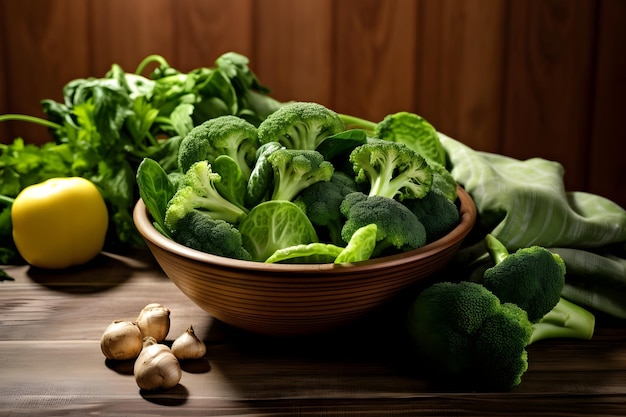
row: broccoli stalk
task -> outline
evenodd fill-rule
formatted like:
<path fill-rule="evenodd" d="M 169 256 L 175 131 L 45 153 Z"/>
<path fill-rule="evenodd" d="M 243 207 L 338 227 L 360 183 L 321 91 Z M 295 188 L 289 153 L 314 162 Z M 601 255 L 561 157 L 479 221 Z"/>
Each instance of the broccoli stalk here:
<path fill-rule="evenodd" d="M 191 166 L 182 179 L 181 184 L 167 206 L 165 217 L 165 225 L 171 230 L 175 229 L 177 223 L 189 213 L 196 210 L 201 211 L 215 220 L 223 220 L 233 224 L 239 223 L 247 214 L 247 210 L 229 201 L 218 192 L 215 184 L 221 180 L 220 175 L 212 171 L 211 166 L 207 161 L 198 161 Z"/>
<path fill-rule="evenodd" d="M 422 198 L 429 192 L 432 181 L 432 172 L 425 159 L 407 146 L 400 143 L 378 140 L 357 147 L 350 153 L 349 160 L 353 164 L 357 183 L 369 183 L 370 187 L 369 196 L 376 195 L 391 198 L 396 198 L 401 201 L 408 198 Z"/>
<path fill-rule="evenodd" d="M 267 158 L 273 169 L 274 175 L 274 187 L 271 200 L 284 200 L 291 201 L 296 198 L 299 193 L 308 187 L 321 181 L 329 181 L 334 171 L 333 165 L 329 162 L 324 160 L 323 156 L 319 152 L 312 150 L 278 149 L 269 154 Z"/>
<path fill-rule="evenodd" d="M 590 312 L 582 307 L 561 297 L 553 309 L 532 325 L 533 330 L 529 344 L 545 339 L 556 338 L 568 338 L 591 339 L 593 335 L 595 326 L 595 316 Z"/>
<path fill-rule="evenodd" d="M 488 234 L 485 238 L 486 247 L 495 265 L 484 272 L 482 284 L 491 291 L 503 302 L 515 303 L 527 312 L 529 320 L 533 323 L 533 342 L 544 339 L 562 337 L 588 339 L 592 337 L 595 325 L 595 316 L 582 307 L 564 299 L 561 295 L 565 280 L 566 265 L 559 255 L 539 246 L 518 249 L 515 253 L 510 254 L 506 247 L 494 235 Z"/>

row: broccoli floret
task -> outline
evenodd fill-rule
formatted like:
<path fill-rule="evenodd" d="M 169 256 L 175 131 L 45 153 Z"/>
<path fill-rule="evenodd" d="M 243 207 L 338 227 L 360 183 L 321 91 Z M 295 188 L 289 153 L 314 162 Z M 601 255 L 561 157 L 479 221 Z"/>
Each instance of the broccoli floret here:
<path fill-rule="evenodd" d="M 549 313 L 537 322 L 530 321 L 527 312 L 518 305 L 510 302 L 505 302 L 483 285 L 476 282 L 462 281 L 435 283 L 421 292 L 411 304 L 408 311 L 407 328 L 410 339 L 418 357 L 432 373 L 448 379 L 453 378 L 478 388 L 497 389 L 507 389 L 519 384 L 528 366 L 527 346 L 543 339 L 569 337 L 591 339 L 595 321 L 592 314 L 574 304 L 562 299 Z M 567 325 L 569 319 L 576 322 L 575 329 Z"/>
<path fill-rule="evenodd" d="M 212 172 L 211 165 L 206 161 L 198 161 L 189 168 L 181 180 L 181 184 L 167 206 L 165 217 L 165 225 L 171 230 L 175 229 L 176 224 L 190 212 L 198 210 L 203 212 L 215 220 L 224 220 L 230 223 L 237 224 L 247 215 L 246 210 L 225 199 L 216 189 L 215 184 L 221 180 L 220 174 Z"/>
<path fill-rule="evenodd" d="M 301 209 L 295 203 L 285 200 L 270 200 L 261 203 L 250 210 L 249 214 L 245 217 L 238 227 L 242 237 L 243 245 L 251 255 L 254 261 L 264 262 L 276 251 L 299 245 L 305 245 L 319 241 L 314 227 Z"/>
<path fill-rule="evenodd" d="M 413 212 L 424 226 L 426 230 L 427 242 L 432 242 L 442 237 L 448 233 L 458 225 L 460 220 L 460 215 L 459 210 L 455 203 L 450 200 L 437 188 L 432 188 L 424 198 L 405 200 L 404 204 Z"/>
<path fill-rule="evenodd" d="M 223 220 L 215 220 L 205 213 L 200 211 L 195 210 L 190 212 L 177 222 L 175 227 L 172 231 L 172 239 L 181 244 L 196 250 L 220 256 L 243 260 L 251 260 L 251 255 L 243 248 L 242 237 L 238 229 L 233 225 Z"/>
<path fill-rule="evenodd" d="M 221 155 L 227 155 L 236 161 L 241 170 L 244 179 L 248 179 L 255 161 L 256 152 L 259 144 L 256 127 L 245 120 L 236 116 L 226 115 L 208 120 L 192 129 L 182 140 L 179 148 L 178 159 L 179 168 L 185 173 L 195 162 L 205 160 L 211 163 Z"/>
<path fill-rule="evenodd" d="M 349 242 L 353 234 L 359 229 L 370 224 L 377 224 L 377 243 L 372 258 L 390 252 L 403 252 L 423 246 L 426 242 L 426 232 L 424 227 L 417 217 L 404 205 L 398 201 L 391 198 L 379 196 L 368 196 L 360 192 L 353 192 L 346 196 L 340 206 L 340 211 L 346 218 L 342 231 L 342 237 L 345 242 Z"/>
<path fill-rule="evenodd" d="M 431 189 L 436 188 L 450 200 L 454 202 L 458 199 L 457 186 L 457 182 L 445 166 L 433 161 L 428 161 L 433 177 L 431 187 Z"/>
<path fill-rule="evenodd" d="M 477 389 L 508 389 L 519 384 L 528 367 L 526 347 L 529 343 L 533 328 L 527 317 L 526 312 L 514 304 L 501 302 L 494 294 L 478 283 L 464 281 L 458 283 L 444 282 L 434 284 L 422 291 L 410 306 L 408 314 L 408 332 L 412 344 L 416 349 L 416 355 L 433 375 L 471 385 Z"/>
<path fill-rule="evenodd" d="M 292 201 L 301 191 L 314 184 L 321 181 L 329 181 L 334 171 L 332 164 L 324 159 L 319 152 L 312 150 L 278 149 L 267 156 L 267 159 L 272 166 L 274 174 L 274 186 L 271 200 L 285 200 Z"/>
<path fill-rule="evenodd" d="M 345 127 L 338 114 L 322 105 L 317 103 L 307 102 L 290 102 L 281 107 L 260 123 L 258 130 L 258 135 L 260 143 L 279 142 L 288 149 L 307 150 L 313 150 L 328 137 L 343 131 Z"/>
<path fill-rule="evenodd" d="M 559 301 L 564 284 L 566 268 L 564 263 L 560 256 L 540 246 L 534 246 L 519 249 L 514 253 L 510 254 L 504 245 L 490 234 L 485 237 L 485 242 L 490 255 L 496 265 L 484 271 L 482 284 L 491 291 L 503 301 L 515 303 L 527 312 L 530 320 L 534 322 L 549 312 Z"/>
<path fill-rule="evenodd" d="M 536 331 L 533 335 L 533 342 L 546 338 L 563 337 L 589 339 L 593 333 L 595 325 L 595 317 L 587 310 L 562 298 L 561 294 L 565 281 L 566 266 L 561 256 L 537 245 L 526 248 L 521 248 L 510 254 L 507 249 L 495 236 L 488 234 L 485 238 L 487 249 L 495 265 L 485 270 L 482 279 L 482 284 L 496 295 L 501 301 L 514 303 L 527 312 L 529 320 L 534 323 Z"/>
<path fill-rule="evenodd" d="M 423 198 L 428 192 L 432 182 L 432 172 L 425 159 L 406 145 L 398 143 L 380 140 L 376 140 L 357 147 L 351 153 L 349 159 L 353 165 L 357 183 L 370 183 L 369 196 L 375 195 L 390 198 L 396 198 L 401 201 L 408 198 Z"/>
<path fill-rule="evenodd" d="M 320 236 L 328 235 L 328 239 L 336 245 L 341 245 L 346 244 L 341 237 L 341 231 L 344 221 L 340 211 L 341 204 L 346 195 L 357 191 L 356 183 L 352 177 L 340 171 L 335 171 L 329 181 L 324 181 L 316 183 L 305 189 L 300 193 L 295 202 L 302 207 L 312 224 L 316 226 Z M 328 232 L 324 234 L 320 230 Z"/>

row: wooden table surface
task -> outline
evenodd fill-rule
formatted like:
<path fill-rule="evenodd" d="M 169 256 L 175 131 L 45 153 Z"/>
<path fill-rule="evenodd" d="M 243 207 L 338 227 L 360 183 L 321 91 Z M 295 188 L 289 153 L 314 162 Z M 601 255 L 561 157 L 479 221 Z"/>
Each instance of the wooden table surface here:
<path fill-rule="evenodd" d="M 0 282 L 0 416 L 108 416 L 113 415 L 170 416 L 287 416 L 294 415 L 355 416 L 426 415 L 443 416 L 530 415 L 553 416 L 626 416 L 626 322 L 598 316 L 596 333 L 591 341 L 554 340 L 540 342 L 528 348 L 530 366 L 521 384 L 508 392 L 473 392 L 436 384 L 408 365 L 407 356 L 393 322 L 393 308 L 337 332 L 323 336 L 293 340 L 279 340 L 244 334 L 212 318 L 187 299 L 164 275 L 148 253 L 138 252 L 129 257 L 105 253 L 87 268 L 60 272 L 40 271 L 26 266 L 3 267 L 14 279 Z M 171 310 L 171 328 L 167 340 L 172 341 L 191 324 L 207 345 L 207 358 L 184 365 L 181 383 L 169 391 L 158 393 L 142 393 L 132 377 L 132 362 L 109 363 L 100 351 L 99 340 L 107 325 L 115 319 L 134 319 L 144 305 L 158 301 Z"/>

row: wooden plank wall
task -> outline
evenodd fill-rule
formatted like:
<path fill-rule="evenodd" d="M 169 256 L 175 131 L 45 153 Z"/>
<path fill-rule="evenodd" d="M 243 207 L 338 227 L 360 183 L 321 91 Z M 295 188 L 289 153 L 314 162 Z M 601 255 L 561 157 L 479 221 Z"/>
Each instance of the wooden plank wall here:
<path fill-rule="evenodd" d="M 623 45 L 626 33 L 626 2 L 622 0 L 145 0 L 0 0 L 0 113 L 42 114 L 38 102 L 44 98 L 61 99 L 61 88 L 73 78 L 103 75 L 114 61 L 131 72 L 147 54 L 161 54 L 174 66 L 183 70 L 212 65 L 215 58 L 225 51 L 237 51 L 251 58 L 251 67 L 280 100 L 314 100 L 340 111 L 376 120 L 398 110 L 415 111 L 430 120 L 439 130 L 475 148 L 522 158 L 538 156 L 560 161 L 566 169 L 566 189 L 595 192 L 626 206 L 622 183 L 626 183 L 626 105 L 626 56 Z M 0 124 L 0 138 L 4 143 L 20 135 L 30 142 L 47 141 L 46 130 L 22 123 Z"/>

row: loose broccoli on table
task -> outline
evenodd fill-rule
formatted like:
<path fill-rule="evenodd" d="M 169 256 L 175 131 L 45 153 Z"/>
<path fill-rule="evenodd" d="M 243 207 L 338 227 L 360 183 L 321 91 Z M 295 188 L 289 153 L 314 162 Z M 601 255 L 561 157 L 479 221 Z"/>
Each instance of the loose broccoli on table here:
<path fill-rule="evenodd" d="M 377 242 L 372 257 L 380 256 L 387 253 L 402 252 L 421 247 L 426 243 L 426 230 L 417 217 L 404 205 L 395 199 L 379 196 L 369 196 L 359 192 L 354 192 L 346 195 L 339 209 L 346 219 L 341 232 L 342 239 L 348 243 L 356 231 L 365 226 L 372 224 L 377 225 Z"/>
<path fill-rule="evenodd" d="M 201 211 L 215 220 L 223 220 L 233 224 L 239 223 L 247 214 L 247 210 L 238 206 L 225 198 L 218 192 L 215 184 L 221 180 L 220 175 L 212 171 L 211 166 L 207 161 L 198 161 L 189 168 L 181 180 L 181 184 L 167 205 L 165 216 L 165 225 L 171 230 L 175 229 L 177 222 L 193 211 Z"/>
<path fill-rule="evenodd" d="M 427 162 L 422 156 L 404 144 L 380 140 L 376 140 L 357 147 L 350 153 L 349 160 L 353 165 L 357 183 L 365 183 L 370 185 L 369 196 L 374 195 L 397 199 L 401 201 L 412 198 L 422 198 L 429 192 L 432 182 L 432 172 Z"/>
<path fill-rule="evenodd" d="M 273 180 L 273 190 L 271 200 L 286 200 L 291 201 L 295 199 L 301 191 L 314 184 L 321 181 L 329 181 L 334 172 L 334 168 L 332 164 L 324 159 L 322 155 L 318 152 L 313 150 L 299 150 L 286 148 L 275 150 L 267 156 L 267 160 L 271 164 L 274 173 Z"/>
<path fill-rule="evenodd" d="M 408 333 L 415 350 L 415 354 L 427 371 L 440 378 L 476 389 L 490 389 L 505 390 L 517 385 L 528 368 L 528 360 L 526 348 L 532 335 L 532 326 L 525 311 L 511 303 L 503 303 L 492 293 L 480 284 L 465 281 L 457 283 L 445 282 L 433 284 L 420 293 L 410 307 L 408 313 Z"/>
<path fill-rule="evenodd" d="M 173 240 L 190 248 L 219 256 L 243 260 L 251 260 L 251 256 L 248 251 L 244 249 L 240 232 L 235 226 L 223 220 L 216 220 L 212 218 L 207 214 L 201 211 L 194 210 L 188 213 L 181 219 L 176 224 L 171 233 Z"/>
<path fill-rule="evenodd" d="M 232 158 L 237 164 L 241 170 L 243 178 L 248 179 L 255 161 L 256 152 L 259 145 L 256 127 L 240 117 L 228 115 L 210 119 L 195 127 L 183 138 L 180 144 L 178 154 L 178 164 L 181 171 L 186 172 L 195 162 L 205 160 L 211 163 L 219 156 L 226 155 Z"/>
<path fill-rule="evenodd" d="M 484 272 L 482 282 L 465 281 L 436 283 L 422 291 L 411 304 L 408 314 L 408 331 L 418 356 L 429 370 L 444 377 L 458 379 L 477 388 L 496 389 L 507 389 L 519 384 L 528 364 L 526 346 L 544 339 L 561 338 L 591 339 L 595 326 L 595 316 L 585 309 L 560 297 L 564 269 L 561 261 L 545 249 L 538 247 L 524 248 L 510 255 L 501 243 L 489 234 L 485 240 L 488 250 L 496 265 Z"/>
<path fill-rule="evenodd" d="M 595 319 L 592 314 L 585 309 L 568 301 L 561 296 L 565 281 L 566 266 L 561 257 L 545 248 L 536 245 L 526 248 L 521 248 L 510 254 L 506 248 L 494 235 L 488 234 L 485 238 L 486 247 L 495 265 L 483 272 L 482 284 L 504 302 L 515 303 L 526 311 L 534 327 L 533 341 L 554 337 L 583 338 L 590 338 L 593 334 Z"/>
<path fill-rule="evenodd" d="M 281 107 L 261 122 L 258 128 L 258 138 L 261 143 L 278 142 L 289 149 L 304 150 L 314 150 L 327 138 L 345 130 L 345 126 L 337 113 L 318 103 L 306 102 L 290 102 Z"/>
<path fill-rule="evenodd" d="M 490 234 L 485 237 L 486 246 L 491 258 L 495 265 L 483 272 L 482 284 L 505 302 L 512 302 L 526 310 L 531 321 L 538 320 L 550 311 L 559 301 L 564 284 L 566 268 L 561 257 L 540 246 L 534 246 L 519 249 L 511 255 L 504 245 Z"/>

